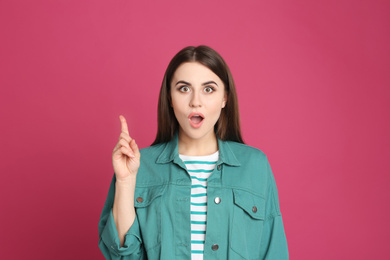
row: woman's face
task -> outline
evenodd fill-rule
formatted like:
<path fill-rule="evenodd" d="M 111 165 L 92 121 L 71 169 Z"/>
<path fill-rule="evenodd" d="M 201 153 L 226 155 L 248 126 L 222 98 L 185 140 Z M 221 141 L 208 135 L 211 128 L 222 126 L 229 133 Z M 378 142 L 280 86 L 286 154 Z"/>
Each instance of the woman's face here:
<path fill-rule="evenodd" d="M 214 126 L 219 118 L 221 111 L 225 106 L 227 98 L 224 85 L 220 78 L 207 67 L 197 62 L 187 62 L 180 65 L 174 73 L 171 84 L 171 105 L 173 108 L 175 116 L 178 121 L 180 126 L 180 130 L 179 134 L 194 139 L 210 138 L 214 133 Z"/>

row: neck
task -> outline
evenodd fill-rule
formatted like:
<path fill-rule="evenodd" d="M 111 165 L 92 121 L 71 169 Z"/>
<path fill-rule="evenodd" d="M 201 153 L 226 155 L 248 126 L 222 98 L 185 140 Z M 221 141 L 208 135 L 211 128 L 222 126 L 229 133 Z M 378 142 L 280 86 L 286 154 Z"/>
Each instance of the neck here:
<path fill-rule="evenodd" d="M 209 135 L 199 139 L 193 139 L 179 131 L 179 154 L 191 156 L 199 156 L 210 155 L 218 151 L 218 145 L 217 138 L 214 132 Z"/>

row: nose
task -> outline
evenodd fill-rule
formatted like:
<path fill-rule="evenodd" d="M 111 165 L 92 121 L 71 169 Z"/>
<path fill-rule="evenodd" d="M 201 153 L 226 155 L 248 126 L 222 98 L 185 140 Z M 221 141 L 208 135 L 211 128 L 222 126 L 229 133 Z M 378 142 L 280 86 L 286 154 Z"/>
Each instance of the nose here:
<path fill-rule="evenodd" d="M 190 102 L 189 106 L 190 104 L 190 107 L 201 107 L 201 99 L 200 94 L 194 91 L 191 98 Z"/>

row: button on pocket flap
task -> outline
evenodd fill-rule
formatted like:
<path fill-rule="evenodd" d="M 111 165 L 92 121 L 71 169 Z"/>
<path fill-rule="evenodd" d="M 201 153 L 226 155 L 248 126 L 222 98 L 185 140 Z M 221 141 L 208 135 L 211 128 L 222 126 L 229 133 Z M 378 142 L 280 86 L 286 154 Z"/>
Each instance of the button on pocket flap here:
<path fill-rule="evenodd" d="M 259 196 L 249 192 L 243 190 L 239 190 L 235 189 L 234 191 L 233 189 L 234 199 L 234 203 L 239 207 L 245 211 L 250 216 L 255 219 L 263 220 L 264 218 L 265 203 L 265 199 Z"/>
<path fill-rule="evenodd" d="M 162 195 L 164 190 L 165 186 L 158 186 L 160 187 L 156 187 L 136 188 L 135 190 L 134 203 L 135 207 L 139 208 L 142 207 L 146 207 L 156 198 Z"/>

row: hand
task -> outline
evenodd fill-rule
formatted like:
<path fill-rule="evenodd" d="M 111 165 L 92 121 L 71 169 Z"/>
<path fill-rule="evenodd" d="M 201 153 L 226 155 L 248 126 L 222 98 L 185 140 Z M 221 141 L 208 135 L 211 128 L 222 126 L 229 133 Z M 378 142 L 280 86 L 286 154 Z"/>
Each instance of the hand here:
<path fill-rule="evenodd" d="M 121 115 L 119 116 L 121 123 L 121 133 L 119 139 L 119 141 L 115 147 L 112 154 L 112 158 L 113 166 L 117 181 L 118 180 L 125 180 L 130 178 L 128 177 L 135 177 L 139 168 L 140 164 L 140 154 L 139 149 L 134 139 L 131 138 L 128 131 L 128 127 L 125 118 Z"/>

